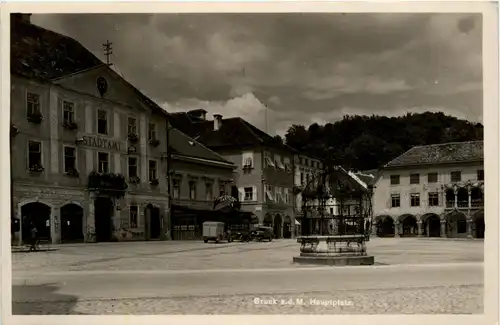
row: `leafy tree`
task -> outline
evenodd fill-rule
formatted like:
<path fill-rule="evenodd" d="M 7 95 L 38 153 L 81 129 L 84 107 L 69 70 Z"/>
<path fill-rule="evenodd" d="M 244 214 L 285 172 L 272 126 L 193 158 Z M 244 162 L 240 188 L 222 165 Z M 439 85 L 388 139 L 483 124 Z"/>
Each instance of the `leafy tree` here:
<path fill-rule="evenodd" d="M 420 114 L 409 113 L 400 117 L 345 115 L 342 120 L 322 126 L 315 123 L 307 127 L 302 125 L 292 125 L 288 130 L 285 137 L 285 142 L 292 147 L 307 154 L 323 157 L 333 163 L 342 165 L 355 170 L 364 170 L 378 168 L 400 155 L 412 147 L 418 145 L 463 141 L 483 140 L 483 126 L 479 123 L 473 123 L 440 113 L 425 112 Z"/>

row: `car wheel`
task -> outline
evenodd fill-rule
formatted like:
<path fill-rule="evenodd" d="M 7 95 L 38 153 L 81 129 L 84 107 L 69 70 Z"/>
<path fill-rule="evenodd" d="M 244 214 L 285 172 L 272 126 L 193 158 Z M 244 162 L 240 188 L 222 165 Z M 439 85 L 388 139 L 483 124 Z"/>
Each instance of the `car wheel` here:
<path fill-rule="evenodd" d="M 204 243 L 207 243 L 208 241 L 208 239 L 204 239 Z"/>
<path fill-rule="evenodd" d="M 269 242 L 273 241 L 272 240 L 272 237 L 269 237 Z"/>

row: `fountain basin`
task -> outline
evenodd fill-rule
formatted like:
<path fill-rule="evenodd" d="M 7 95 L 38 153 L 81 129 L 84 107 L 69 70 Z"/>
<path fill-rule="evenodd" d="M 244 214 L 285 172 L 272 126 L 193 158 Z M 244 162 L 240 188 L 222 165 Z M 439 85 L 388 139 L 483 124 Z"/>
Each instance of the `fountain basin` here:
<path fill-rule="evenodd" d="M 294 263 L 338 266 L 347 265 L 374 265 L 374 257 L 367 254 L 366 247 L 366 239 L 365 235 L 359 234 L 352 234 L 350 235 L 302 236 L 297 238 L 297 242 L 301 244 L 299 256 L 293 258 Z"/>

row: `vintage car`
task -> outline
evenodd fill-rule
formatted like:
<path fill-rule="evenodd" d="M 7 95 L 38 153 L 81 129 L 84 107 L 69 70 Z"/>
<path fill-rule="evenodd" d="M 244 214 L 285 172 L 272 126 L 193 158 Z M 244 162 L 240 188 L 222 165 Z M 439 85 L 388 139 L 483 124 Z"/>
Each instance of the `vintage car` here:
<path fill-rule="evenodd" d="M 272 239 L 274 236 L 273 229 L 272 227 L 262 226 L 257 226 L 253 232 L 253 237 L 259 241 L 266 239 L 270 241 L 272 241 Z"/>
<path fill-rule="evenodd" d="M 220 241 L 226 240 L 231 243 L 232 239 L 230 233 L 226 232 L 224 222 L 212 222 L 208 221 L 203 223 L 203 239 L 206 244 L 209 240 L 213 240 L 217 243 L 222 242 Z"/>

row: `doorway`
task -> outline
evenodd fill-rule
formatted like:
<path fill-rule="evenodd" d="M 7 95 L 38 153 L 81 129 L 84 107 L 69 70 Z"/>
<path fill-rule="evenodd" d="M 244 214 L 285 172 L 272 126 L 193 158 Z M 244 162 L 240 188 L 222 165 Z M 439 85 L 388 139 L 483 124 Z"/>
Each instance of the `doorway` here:
<path fill-rule="evenodd" d="M 160 239 L 161 231 L 161 226 L 160 209 L 151 205 L 148 205 L 147 209 L 149 210 L 150 219 L 149 226 L 150 234 L 149 238 L 152 239 Z"/>
<path fill-rule="evenodd" d="M 111 241 L 112 237 L 113 226 L 112 222 L 113 210 L 113 203 L 110 198 L 104 197 L 99 197 L 95 199 L 94 208 L 95 206 L 95 224 L 96 242 L 107 242 Z"/>
<path fill-rule="evenodd" d="M 441 235 L 441 223 L 440 218 L 436 215 L 433 215 L 429 216 L 426 222 L 426 225 L 428 237 L 440 237 Z"/>
<path fill-rule="evenodd" d="M 31 237 L 31 230 L 33 226 L 37 229 L 37 238 L 51 241 L 51 228 L 50 223 L 51 209 L 48 205 L 38 202 L 34 202 L 26 204 L 21 207 L 22 224 L 22 240 L 26 243 L 28 243 Z"/>
<path fill-rule="evenodd" d="M 61 239 L 62 243 L 69 243 L 82 242 L 84 241 L 83 224 L 83 208 L 75 204 L 66 204 L 61 209 Z"/>

